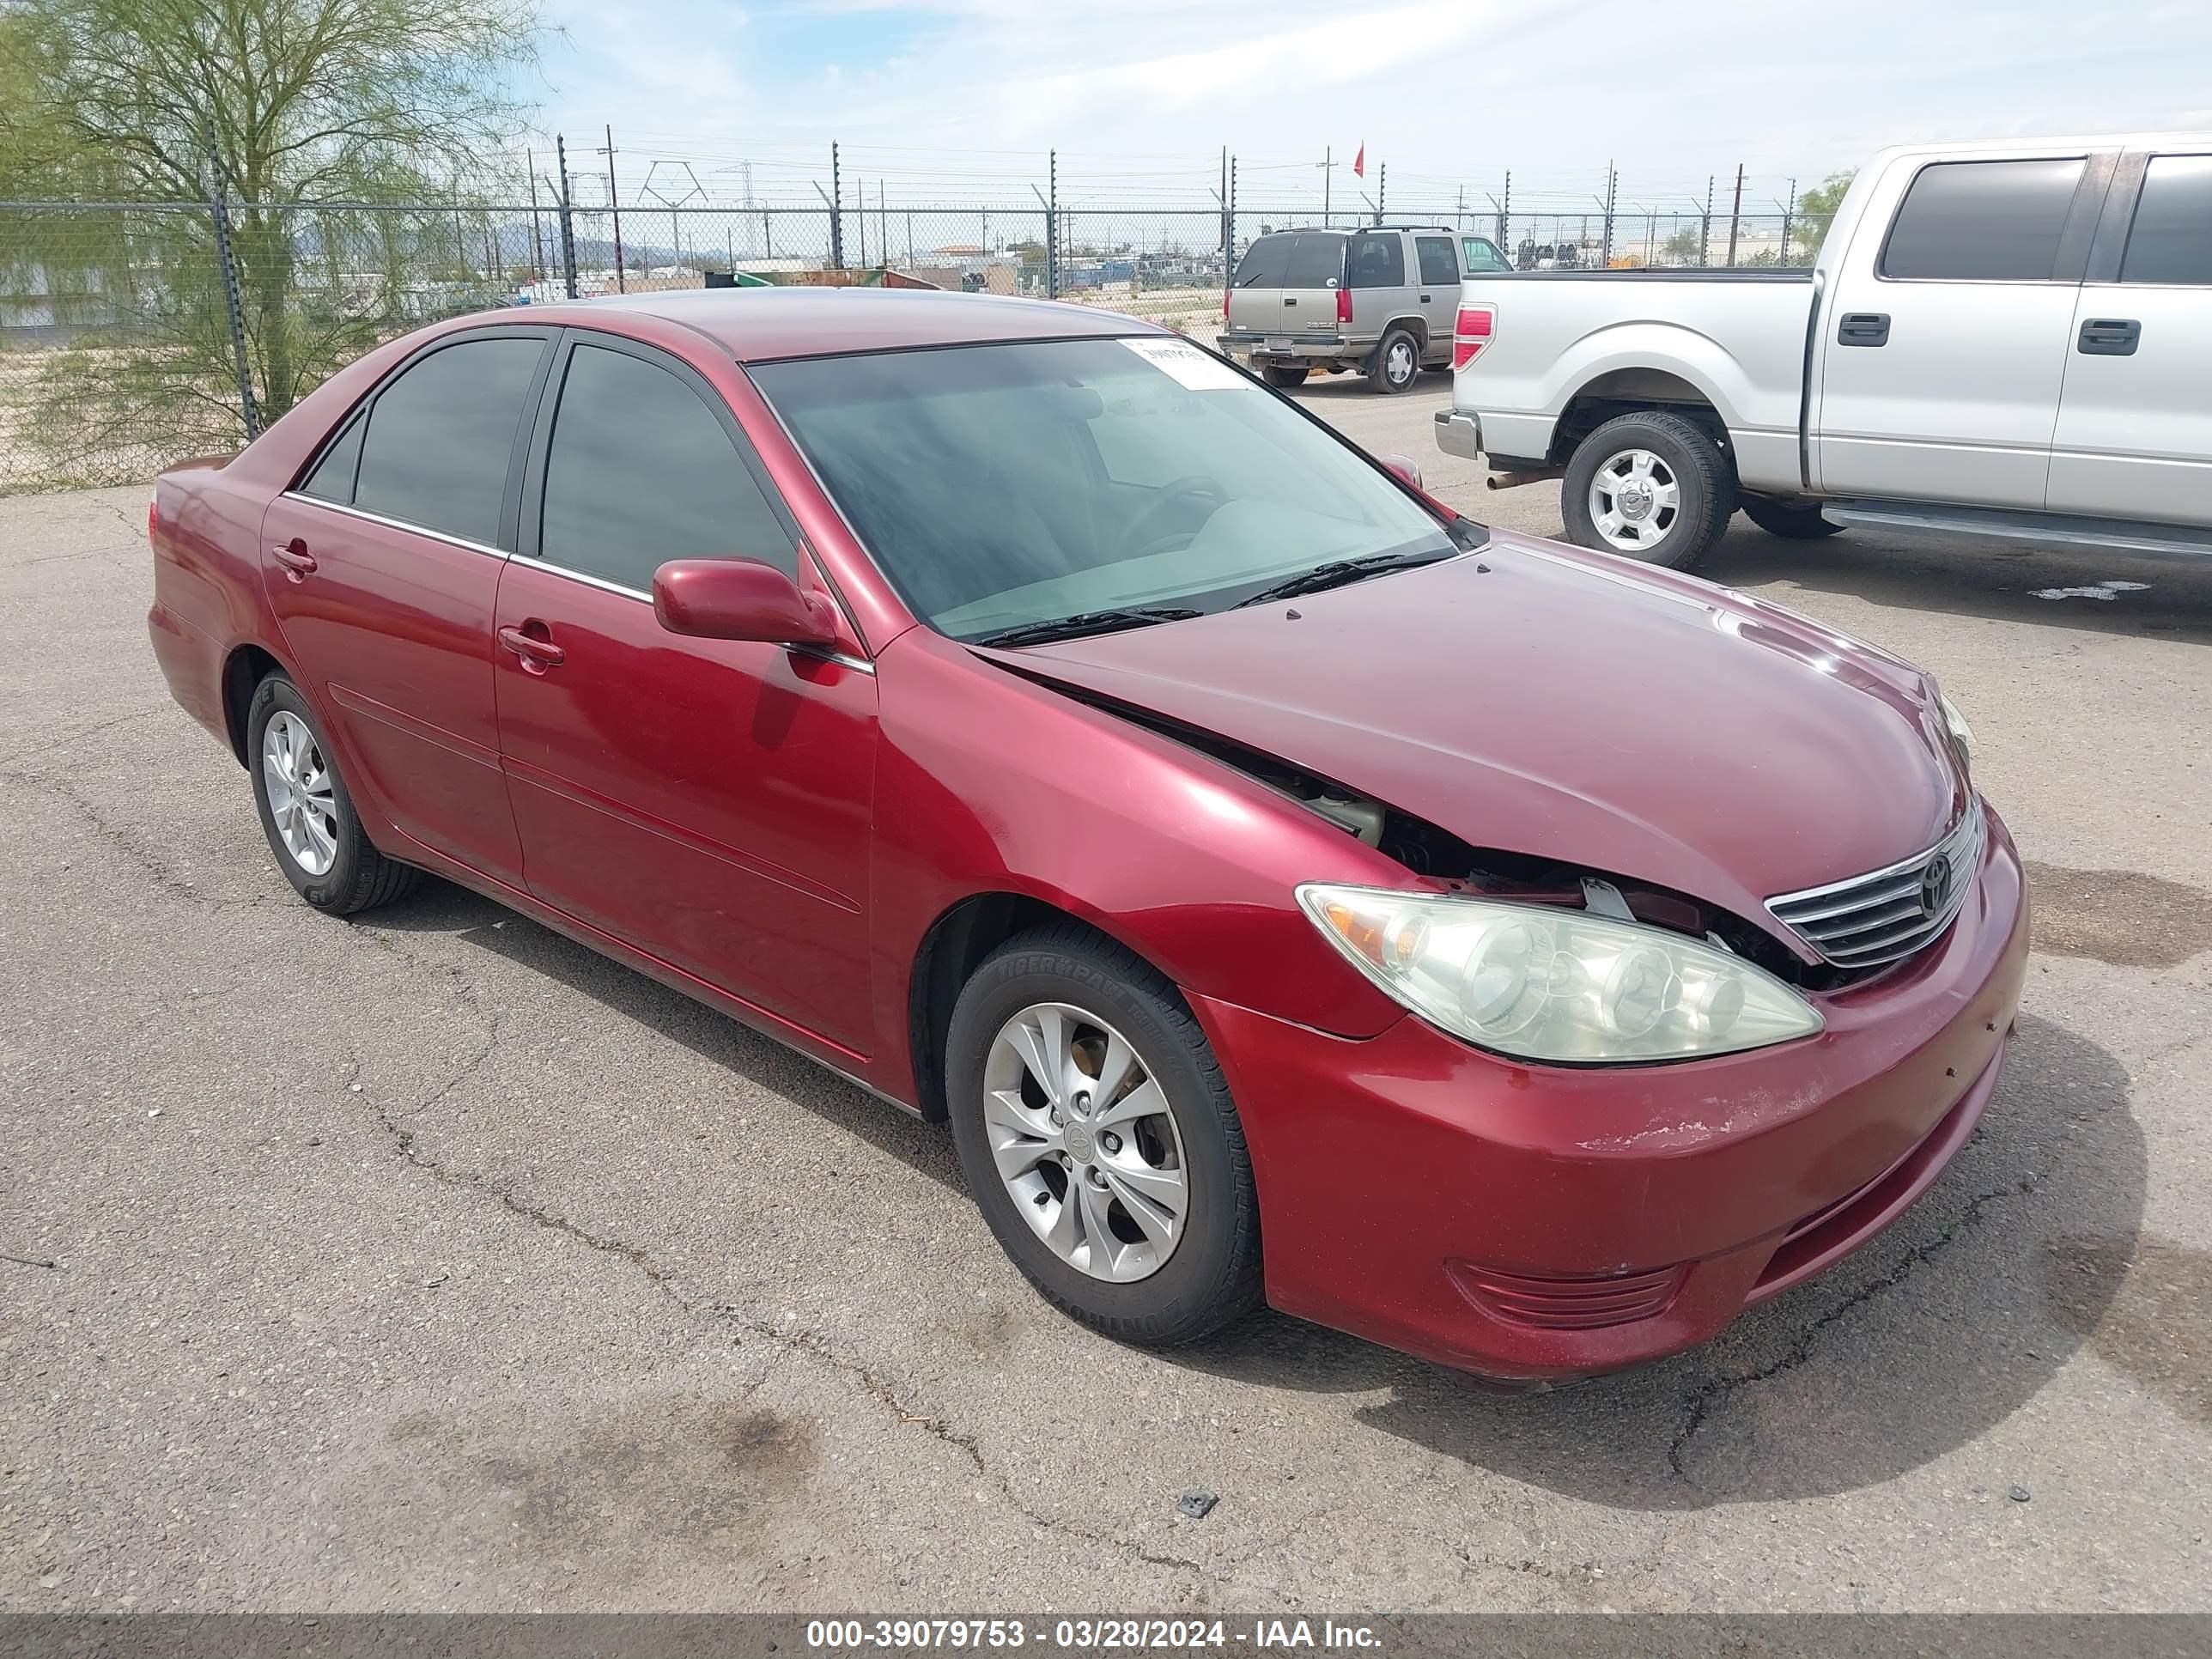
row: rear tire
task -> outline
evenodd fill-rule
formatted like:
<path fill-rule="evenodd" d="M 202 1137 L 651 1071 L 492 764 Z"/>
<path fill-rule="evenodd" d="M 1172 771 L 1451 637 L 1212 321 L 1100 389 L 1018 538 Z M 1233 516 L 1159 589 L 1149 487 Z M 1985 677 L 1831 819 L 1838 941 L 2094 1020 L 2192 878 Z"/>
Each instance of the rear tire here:
<path fill-rule="evenodd" d="M 1261 1245 L 1256 1195 L 1240 1121 L 1219 1066 L 1196 1021 L 1168 981 L 1132 953 L 1073 921 L 1041 927 L 1007 941 L 981 964 L 959 996 L 948 1031 L 945 1079 L 955 1147 L 971 1193 L 1002 1248 L 1044 1297 L 1077 1320 L 1123 1342 L 1167 1346 L 1201 1339 L 1261 1303 Z M 1139 1225 L 1139 1194 L 1159 1197 L 1147 1226 Z M 1044 1088 L 1031 1054 L 1042 1056 L 1059 1094 Z M 1084 1085 L 1099 1079 L 1097 1100 Z"/>
<path fill-rule="evenodd" d="M 1419 379 L 1421 367 L 1421 348 L 1411 331 L 1402 327 L 1393 327 L 1386 332 L 1377 347 L 1367 377 L 1375 392 L 1395 396 L 1410 389 Z"/>
<path fill-rule="evenodd" d="M 1281 389 L 1291 389 L 1303 385 L 1308 378 L 1310 371 L 1306 366 L 1289 366 L 1269 364 L 1263 367 L 1263 377 L 1268 385 Z"/>
<path fill-rule="evenodd" d="M 369 842 L 324 736 L 305 700 L 288 678 L 273 672 L 258 683 L 249 705 L 246 725 L 247 754 L 258 814 L 280 870 L 310 906 L 331 915 L 346 915 L 398 899 L 415 885 L 421 872 L 386 857 Z"/>
<path fill-rule="evenodd" d="M 1739 505 L 1748 520 L 1771 535 L 1790 539 L 1820 539 L 1839 533 L 1846 526 L 1825 518 L 1817 504 L 1784 503 L 1765 498 L 1745 496 Z"/>
<path fill-rule="evenodd" d="M 1577 447 L 1563 478 L 1561 507 L 1568 538 L 1581 546 L 1672 568 L 1688 568 L 1708 550 L 1723 531 L 1737 501 L 1732 461 L 1718 442 L 1693 421 L 1667 411 L 1638 411 L 1616 417 L 1595 428 Z"/>

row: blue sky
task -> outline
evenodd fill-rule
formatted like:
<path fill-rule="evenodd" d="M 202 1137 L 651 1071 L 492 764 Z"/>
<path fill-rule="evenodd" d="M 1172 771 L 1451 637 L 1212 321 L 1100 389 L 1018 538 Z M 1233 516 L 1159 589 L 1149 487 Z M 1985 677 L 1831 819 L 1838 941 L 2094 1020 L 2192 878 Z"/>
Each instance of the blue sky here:
<path fill-rule="evenodd" d="M 848 170 L 890 201 L 1022 201 L 1058 149 L 1064 189 L 1102 204 L 1204 202 L 1224 143 L 1237 151 L 1242 203 L 1319 199 L 1323 147 L 1346 163 L 1357 145 L 1390 167 L 1394 203 L 1444 205 L 1457 188 L 1496 191 L 1510 167 L 1517 200 L 1586 196 L 1618 162 L 1623 196 L 1680 202 L 1745 163 L 1750 202 L 1856 161 L 1883 143 L 1924 137 L 2212 125 L 2212 4 L 1946 4 L 1943 0 L 1826 0 L 1817 6 L 1692 0 L 1395 0 L 1364 6 L 1328 0 L 676 0 L 629 9 L 550 0 L 549 19 L 566 30 L 544 55 L 542 128 L 567 132 L 579 173 L 612 125 L 626 201 L 651 172 L 657 190 L 735 199 L 750 175 L 757 199 L 811 202 L 832 138 L 842 143 Z M 1337 173 L 1338 199 L 1357 182 Z"/>

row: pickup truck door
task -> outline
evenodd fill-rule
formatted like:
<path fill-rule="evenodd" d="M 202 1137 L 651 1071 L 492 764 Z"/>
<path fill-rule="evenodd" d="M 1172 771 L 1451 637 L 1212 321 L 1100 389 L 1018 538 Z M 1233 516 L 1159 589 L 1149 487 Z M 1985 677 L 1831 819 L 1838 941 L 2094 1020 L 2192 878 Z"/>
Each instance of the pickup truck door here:
<path fill-rule="evenodd" d="M 1820 374 L 1812 444 L 1815 482 L 1829 495 L 1927 499 L 2022 508 L 2042 507 L 2079 282 L 2115 157 L 2027 155 L 1987 160 L 1900 163 L 1876 185 L 1850 235 L 1819 319 Z"/>
<path fill-rule="evenodd" d="M 2212 522 L 2212 146 L 2192 152 L 2134 153 L 2124 158 L 2109 197 L 2072 321 L 2046 505 L 2054 511 L 2197 524 Z"/>

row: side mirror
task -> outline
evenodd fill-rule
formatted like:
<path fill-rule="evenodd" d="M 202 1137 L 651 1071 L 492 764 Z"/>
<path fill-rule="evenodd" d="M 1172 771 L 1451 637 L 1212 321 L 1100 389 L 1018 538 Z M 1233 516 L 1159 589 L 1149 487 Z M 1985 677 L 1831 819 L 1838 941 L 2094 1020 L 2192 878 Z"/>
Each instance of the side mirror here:
<path fill-rule="evenodd" d="M 1418 492 L 1424 489 L 1423 479 L 1419 469 L 1411 459 L 1402 454 L 1393 453 L 1376 457 L 1380 465 L 1402 483 Z"/>
<path fill-rule="evenodd" d="M 833 646 L 838 639 L 833 607 L 824 598 L 804 592 L 788 574 L 759 560 L 737 558 L 679 560 L 663 564 L 655 572 L 653 586 L 654 611 L 663 629 L 686 636 L 790 645 Z"/>

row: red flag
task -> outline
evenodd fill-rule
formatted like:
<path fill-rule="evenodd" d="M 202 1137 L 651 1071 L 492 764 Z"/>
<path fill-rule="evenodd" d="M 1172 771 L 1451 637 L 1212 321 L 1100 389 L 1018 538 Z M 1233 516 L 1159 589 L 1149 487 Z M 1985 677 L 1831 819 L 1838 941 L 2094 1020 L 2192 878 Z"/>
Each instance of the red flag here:
<path fill-rule="evenodd" d="M 1352 167 L 1356 176 L 1364 177 L 1364 142 L 1359 146 Z"/>

